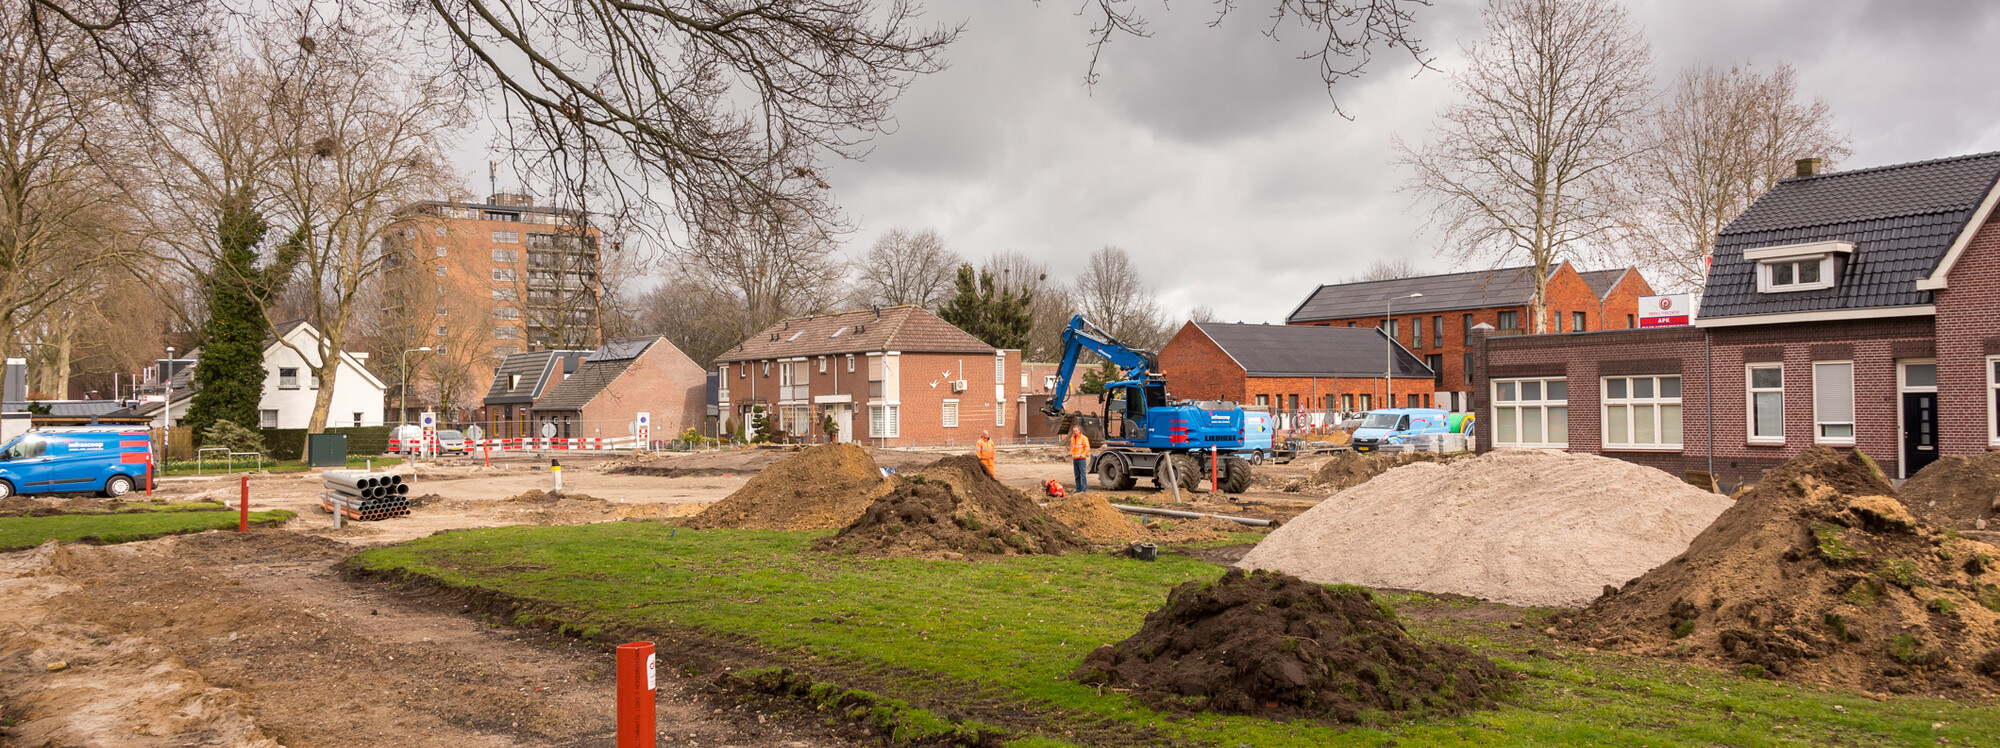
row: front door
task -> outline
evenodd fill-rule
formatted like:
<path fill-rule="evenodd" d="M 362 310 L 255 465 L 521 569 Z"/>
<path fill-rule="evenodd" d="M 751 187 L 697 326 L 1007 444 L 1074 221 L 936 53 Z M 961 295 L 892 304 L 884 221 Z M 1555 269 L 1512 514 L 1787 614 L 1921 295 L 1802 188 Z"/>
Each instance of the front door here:
<path fill-rule="evenodd" d="M 1906 392 L 1902 394 L 1903 442 L 1902 466 L 1904 478 L 1912 476 L 1938 458 L 1936 411 L 1937 392 Z"/>
<path fill-rule="evenodd" d="M 837 441 L 843 443 L 853 441 L 852 433 L 853 411 L 852 407 L 848 405 L 834 405 L 833 409 L 834 421 L 838 430 Z"/>

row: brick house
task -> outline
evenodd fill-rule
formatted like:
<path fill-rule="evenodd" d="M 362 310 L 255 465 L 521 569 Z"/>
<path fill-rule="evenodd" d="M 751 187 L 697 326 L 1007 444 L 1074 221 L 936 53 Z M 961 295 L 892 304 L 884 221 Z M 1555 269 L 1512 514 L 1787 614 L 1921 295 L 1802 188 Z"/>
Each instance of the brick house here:
<path fill-rule="evenodd" d="M 1207 323 L 1188 322 L 1164 347 L 1157 358 L 1174 397 L 1202 400 L 1222 400 L 1269 408 L 1278 419 L 1277 428 L 1291 428 L 1300 423 L 1325 423 L 1333 414 L 1363 411 L 1378 407 L 1435 407 L 1434 374 L 1412 351 L 1391 340 L 1379 328 Z M 1395 367 L 1392 381 L 1385 376 L 1392 354 Z M 1384 387 L 1393 387 L 1393 401 L 1383 400 Z"/>
<path fill-rule="evenodd" d="M 537 424 L 530 415 L 530 411 L 539 399 L 573 373 L 592 352 L 587 350 L 539 350 L 505 355 L 498 366 L 476 417 L 486 430 L 489 438 L 519 438 L 539 436 Z"/>
<path fill-rule="evenodd" d="M 828 439 L 822 422 L 831 415 L 837 441 L 864 441 L 878 446 L 969 444 L 985 429 L 1001 440 L 1018 430 L 1025 406 L 1020 394 L 1021 351 L 994 348 L 919 307 L 902 306 L 788 319 L 761 332 L 715 359 L 718 411 L 737 425 L 749 423 L 753 409 L 762 406 L 782 431 L 810 440 Z"/>
<path fill-rule="evenodd" d="M 1470 410 L 1472 388 L 1469 377 L 1473 327 L 1484 323 L 1504 333 L 1530 330 L 1530 306 L 1534 294 L 1532 267 L 1515 267 L 1471 272 L 1320 286 L 1287 317 L 1287 325 L 1383 327 L 1385 303 L 1391 303 L 1387 327 L 1401 344 L 1420 357 L 1433 372 L 1439 406 L 1458 411 Z M 1638 271 L 1629 268 L 1581 272 L 1565 261 L 1552 270 L 1545 285 L 1547 333 L 1637 328 L 1637 299 L 1654 291 Z"/>
<path fill-rule="evenodd" d="M 1477 423 L 1480 446 L 1537 446 L 1605 454 L 1676 472 L 1709 471 L 1727 485 L 1755 481 L 1763 471 L 1815 445 L 1862 450 L 1894 478 L 1906 478 L 1941 455 L 1974 455 L 2000 448 L 2000 300 L 2000 222 L 1990 221 L 2000 178 L 2000 152 L 1820 175 L 1815 161 L 1800 162 L 1800 176 L 1780 182 L 1719 234 L 1700 312 L 1692 327 L 1483 339 L 1474 385 L 1490 394 Z"/>
<path fill-rule="evenodd" d="M 706 371 L 663 337 L 614 339 L 595 349 L 576 366 L 575 371 L 544 392 L 528 409 L 540 436 L 540 424 L 555 424 L 558 438 L 613 438 L 629 436 L 628 427 L 641 411 L 650 414 L 652 433 L 662 440 L 704 425 Z"/>

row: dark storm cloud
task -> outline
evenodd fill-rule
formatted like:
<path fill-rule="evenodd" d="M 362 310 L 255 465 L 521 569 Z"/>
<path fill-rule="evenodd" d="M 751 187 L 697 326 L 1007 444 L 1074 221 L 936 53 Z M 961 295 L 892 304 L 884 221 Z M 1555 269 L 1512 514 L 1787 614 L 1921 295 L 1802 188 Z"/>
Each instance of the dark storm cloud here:
<path fill-rule="evenodd" d="M 963 38 L 949 53 L 952 69 L 917 82 L 897 107 L 897 131 L 878 140 L 868 161 L 835 165 L 832 175 L 840 200 L 862 227 L 853 242 L 861 247 L 891 226 L 936 227 L 969 259 L 1004 250 L 1029 252 L 1068 276 L 1096 246 L 1119 244 L 1140 258 L 1143 273 L 1175 314 L 1205 304 L 1228 320 L 1279 321 L 1314 285 L 1358 274 L 1372 259 L 1408 257 L 1438 271 L 1457 269 L 1434 255 L 1436 237 L 1422 233 L 1426 216 L 1397 190 L 1405 176 L 1390 164 L 1392 135 L 1418 144 L 1450 95 L 1446 73 L 1459 64 L 1459 45 L 1481 34 L 1476 4 L 1450 1 L 1418 11 L 1418 32 L 1436 55 L 1438 71 L 1420 72 L 1398 51 L 1381 51 L 1368 77 L 1338 84 L 1333 92 L 1352 121 L 1337 117 L 1312 63 L 1296 59 L 1310 35 L 1287 30 L 1271 41 L 1263 8 L 1247 2 L 1215 29 L 1209 4 L 1184 2 L 1154 13 L 1154 39 L 1121 39 L 1107 48 L 1098 86 L 1085 87 L 1089 22 L 1066 4 L 1003 0 L 927 2 L 932 21 L 968 24 Z M 2000 148 L 2000 102 L 1988 93 L 2000 53 L 1990 41 L 2000 29 L 2000 4 L 1976 2 L 1654 0 L 1630 5 L 1655 49 L 1661 83 L 1691 64 L 1796 65 L 1806 92 L 1824 98 L 1855 142 L 1851 168 Z"/>

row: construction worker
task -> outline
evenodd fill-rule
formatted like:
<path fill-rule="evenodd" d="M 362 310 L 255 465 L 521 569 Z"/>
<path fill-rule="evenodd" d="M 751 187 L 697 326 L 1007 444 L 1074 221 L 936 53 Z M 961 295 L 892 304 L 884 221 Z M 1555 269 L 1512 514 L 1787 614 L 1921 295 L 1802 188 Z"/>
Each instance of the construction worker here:
<path fill-rule="evenodd" d="M 1073 425 L 1070 432 L 1068 445 L 1069 449 L 1069 455 L 1072 460 L 1075 480 L 1075 492 L 1079 494 L 1085 493 L 1087 489 L 1087 480 L 1090 445 L 1088 437 L 1083 434 L 1079 425 Z"/>
<path fill-rule="evenodd" d="M 982 431 L 982 435 L 977 441 L 975 446 L 977 459 L 981 462 L 989 476 L 997 479 L 995 464 L 996 452 L 994 443 L 988 431 Z"/>

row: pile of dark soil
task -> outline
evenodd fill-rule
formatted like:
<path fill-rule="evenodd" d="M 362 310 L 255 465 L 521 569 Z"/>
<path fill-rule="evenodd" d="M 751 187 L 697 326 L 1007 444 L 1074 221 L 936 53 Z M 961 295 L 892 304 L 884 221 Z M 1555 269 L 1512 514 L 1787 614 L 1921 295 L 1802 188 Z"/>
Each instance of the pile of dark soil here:
<path fill-rule="evenodd" d="M 2000 530 L 2000 523 L 1996 523 L 1996 511 L 2000 511 L 2000 452 L 1970 458 L 1954 456 L 1943 457 L 1920 471 L 1903 485 L 1900 494 L 1911 512 L 1928 522 L 1944 528 L 1964 530 Z"/>
<path fill-rule="evenodd" d="M 1452 456 L 1429 452 L 1385 453 L 1359 453 L 1351 451 L 1337 452 L 1321 466 L 1312 481 L 1314 485 L 1338 491 L 1362 484 L 1388 470 L 1417 462 L 1449 462 Z"/>
<path fill-rule="evenodd" d="M 1744 673 L 1894 693 L 1991 691 L 2000 677 L 2000 549 L 1946 532 L 1912 517 L 1875 464 L 1859 452 L 1845 459 L 1829 447 L 1816 447 L 1771 471 L 1693 540 L 1687 551 L 1619 588 L 1610 588 L 1588 608 L 1560 619 L 1562 633 L 1588 644 L 1710 660 Z"/>
<path fill-rule="evenodd" d="M 441 501 L 445 500 L 443 496 L 433 493 L 429 493 L 418 496 L 409 499 L 409 506 L 413 508 L 423 508 Z"/>
<path fill-rule="evenodd" d="M 1495 699 L 1511 690 L 1511 677 L 1487 658 L 1455 644 L 1422 644 L 1411 638 L 1391 611 L 1363 587 L 1324 587 L 1283 573 L 1232 569 L 1217 582 L 1183 584 L 1170 591 L 1166 606 L 1147 615 L 1140 632 L 1119 644 L 1099 647 L 1071 676 L 1084 684 L 1125 688 L 1156 708 L 1356 722 L 1373 713 L 1446 715 L 1495 706 Z"/>
<path fill-rule="evenodd" d="M 871 503 L 863 514 L 817 547 L 822 550 L 883 556 L 928 556 L 1056 554 L 1085 546 L 1086 542 L 1072 529 L 1055 520 L 1021 492 L 1004 485 L 986 474 L 980 463 L 971 456 L 959 455 L 940 459 L 895 487 L 889 494 Z"/>
<path fill-rule="evenodd" d="M 847 524 L 863 513 L 875 499 L 888 493 L 895 485 L 883 476 L 874 459 L 863 448 L 847 442 L 810 447 L 764 468 L 737 491 L 690 519 L 683 526 L 700 529 L 731 528 L 781 530 L 833 529 Z"/>

